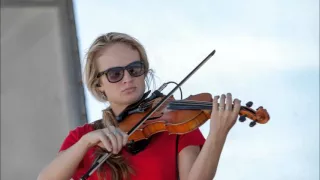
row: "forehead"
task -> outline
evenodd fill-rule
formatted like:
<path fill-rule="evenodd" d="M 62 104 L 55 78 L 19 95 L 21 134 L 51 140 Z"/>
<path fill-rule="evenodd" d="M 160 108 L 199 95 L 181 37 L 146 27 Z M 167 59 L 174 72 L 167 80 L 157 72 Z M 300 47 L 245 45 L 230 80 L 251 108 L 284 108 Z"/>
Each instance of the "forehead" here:
<path fill-rule="evenodd" d="M 132 48 L 132 46 L 122 43 L 116 43 L 105 48 L 101 51 L 98 57 L 97 62 L 98 67 L 99 71 L 101 71 L 112 67 L 121 66 L 125 66 L 131 63 L 140 59 L 140 56 L 138 51 Z"/>

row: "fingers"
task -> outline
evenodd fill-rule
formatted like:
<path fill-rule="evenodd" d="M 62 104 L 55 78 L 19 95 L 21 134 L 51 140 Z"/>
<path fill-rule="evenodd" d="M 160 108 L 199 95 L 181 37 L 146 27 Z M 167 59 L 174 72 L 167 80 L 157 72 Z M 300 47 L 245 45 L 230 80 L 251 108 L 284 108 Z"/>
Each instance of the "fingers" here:
<path fill-rule="evenodd" d="M 125 146 L 127 144 L 128 138 L 129 137 L 127 133 L 123 132 L 120 128 L 117 128 L 117 131 L 121 133 L 122 137 L 122 145 Z"/>
<path fill-rule="evenodd" d="M 226 97 L 225 94 L 222 94 L 220 99 L 219 106 L 219 114 L 222 115 L 224 111 L 225 107 L 225 101 Z"/>
<path fill-rule="evenodd" d="M 128 135 L 121 130 L 121 129 L 117 127 L 118 128 L 114 128 L 114 132 L 116 139 L 117 137 L 118 153 L 122 148 L 122 147 L 126 145 L 128 139 Z"/>
<path fill-rule="evenodd" d="M 219 96 L 214 96 L 212 104 L 212 110 L 213 114 L 219 113 L 218 112 L 218 102 Z"/>
<path fill-rule="evenodd" d="M 232 97 L 231 93 L 227 93 L 226 102 L 226 111 L 232 111 Z"/>
<path fill-rule="evenodd" d="M 100 131 L 99 138 L 104 147 L 110 152 L 111 152 L 113 148 L 112 149 L 112 145 L 110 141 L 109 140 L 109 139 L 104 131 Z"/>
<path fill-rule="evenodd" d="M 234 116 L 238 116 L 239 110 L 240 112 L 241 105 L 241 101 L 238 99 L 234 99 L 233 104 L 234 102 L 233 113 L 236 115 Z"/>
<path fill-rule="evenodd" d="M 232 93 L 222 94 L 220 100 L 218 95 L 213 100 L 213 104 L 211 116 L 211 120 L 215 120 L 210 122 L 210 129 L 213 133 L 214 134 L 217 132 L 228 133 L 235 123 L 240 109 L 241 108 L 240 104 L 240 100 L 236 99 L 232 102 Z M 217 103 L 219 100 L 219 104 Z"/>
<path fill-rule="evenodd" d="M 229 116 L 230 114 L 234 112 L 238 113 L 240 109 L 240 100 L 236 99 L 232 102 L 232 95 L 231 93 L 227 93 L 227 95 L 223 94 L 222 93 L 220 100 L 219 97 L 220 96 L 215 96 L 213 100 L 213 107 L 212 111 L 215 113 L 217 113 L 217 110 L 220 115 L 224 114 L 225 116 Z M 219 101 L 219 105 L 217 102 Z"/>
<path fill-rule="evenodd" d="M 115 149 L 115 153 L 117 153 L 121 150 L 122 146 L 122 135 L 119 131 L 118 133 L 118 129 L 113 126 L 109 126 L 110 131 L 111 131 L 114 138 L 115 144 L 114 143 Z"/>
<path fill-rule="evenodd" d="M 111 148 L 110 152 L 113 151 L 111 152 L 115 154 L 119 153 L 123 146 L 125 146 L 128 140 L 128 135 L 121 130 L 121 129 L 117 127 L 117 128 L 113 126 L 108 126 L 108 128 L 102 129 L 102 130 L 108 139 L 110 144 L 111 144 Z"/>
<path fill-rule="evenodd" d="M 103 129 L 102 130 L 102 131 L 107 138 L 109 143 L 111 144 L 110 148 L 105 147 L 109 150 L 109 151 L 115 154 L 118 152 L 118 146 L 117 139 L 112 131 L 109 130 L 109 128 L 105 128 Z"/>

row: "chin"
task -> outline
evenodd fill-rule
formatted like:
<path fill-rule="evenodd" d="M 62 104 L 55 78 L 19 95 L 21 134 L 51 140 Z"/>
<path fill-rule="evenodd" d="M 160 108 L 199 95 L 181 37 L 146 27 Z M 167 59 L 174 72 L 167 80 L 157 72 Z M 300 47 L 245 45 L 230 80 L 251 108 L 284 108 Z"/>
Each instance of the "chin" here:
<path fill-rule="evenodd" d="M 142 93 L 138 90 L 135 91 L 130 93 L 126 93 L 122 95 L 122 97 L 124 101 L 123 103 L 126 104 L 132 104 L 139 100 L 143 95 L 143 93 Z"/>

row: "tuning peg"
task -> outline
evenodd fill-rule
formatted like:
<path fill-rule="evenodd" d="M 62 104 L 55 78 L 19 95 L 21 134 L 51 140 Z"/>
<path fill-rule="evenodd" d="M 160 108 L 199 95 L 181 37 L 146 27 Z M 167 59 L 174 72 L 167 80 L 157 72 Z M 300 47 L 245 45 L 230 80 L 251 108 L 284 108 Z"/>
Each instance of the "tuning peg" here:
<path fill-rule="evenodd" d="M 246 119 L 246 115 L 243 115 L 239 117 L 239 121 L 241 122 L 244 122 Z"/>
<path fill-rule="evenodd" d="M 250 108 L 251 106 L 252 108 L 253 103 L 254 102 L 250 101 L 246 103 L 246 106 Z"/>
<path fill-rule="evenodd" d="M 256 125 L 256 121 L 251 121 L 253 122 L 250 122 L 249 126 L 252 127 L 254 127 Z"/>

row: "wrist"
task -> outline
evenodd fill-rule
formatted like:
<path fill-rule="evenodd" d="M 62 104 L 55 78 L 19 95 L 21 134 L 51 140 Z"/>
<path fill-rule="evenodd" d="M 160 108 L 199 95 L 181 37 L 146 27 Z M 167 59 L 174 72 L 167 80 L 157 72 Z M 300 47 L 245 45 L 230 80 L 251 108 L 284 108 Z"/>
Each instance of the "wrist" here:
<path fill-rule="evenodd" d="M 87 150 L 91 147 L 90 143 L 87 141 L 86 136 L 87 135 L 85 135 L 81 137 L 77 144 L 82 148 L 86 149 Z"/>
<path fill-rule="evenodd" d="M 210 132 L 207 139 L 208 140 L 213 143 L 216 144 L 224 144 L 225 141 L 227 137 L 227 133 L 221 132 Z"/>

